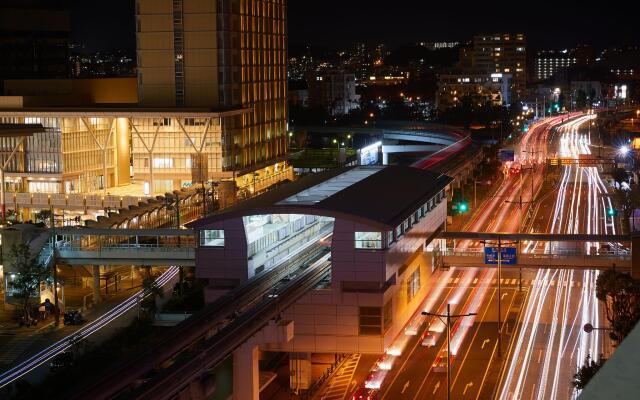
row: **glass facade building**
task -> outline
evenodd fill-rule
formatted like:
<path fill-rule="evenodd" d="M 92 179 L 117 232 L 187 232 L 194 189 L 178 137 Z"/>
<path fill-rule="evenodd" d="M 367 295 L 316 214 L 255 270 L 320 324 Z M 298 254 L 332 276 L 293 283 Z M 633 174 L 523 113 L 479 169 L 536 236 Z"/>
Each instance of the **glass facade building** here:
<path fill-rule="evenodd" d="M 5 171 L 5 189 L 10 192 L 83 194 L 92 193 L 108 194 L 110 189 L 136 183 L 144 189 L 130 195 L 150 195 L 161 194 L 206 181 L 235 180 L 239 190 L 258 191 L 283 179 L 292 179 L 293 171 L 283 161 L 243 175 L 224 168 L 224 138 L 222 132 L 222 120 L 245 113 L 243 109 L 219 112 L 179 109 L 164 111 L 144 109 L 118 110 L 88 109 L 84 110 L 44 111 L 0 110 L 0 124 L 43 124 L 44 131 L 23 139 L 8 136 L 0 138 L 0 160 L 8 165 Z"/>
<path fill-rule="evenodd" d="M 244 109 L 249 112 L 225 118 L 220 123 L 221 160 L 213 156 L 204 160 L 212 170 L 218 168 L 251 177 L 255 170 L 260 174 L 259 180 L 266 178 L 260 170 L 271 166 L 273 174 L 281 171 L 283 165 L 277 166 L 286 156 L 286 92 L 286 0 L 178 0 L 172 1 L 136 0 L 136 30 L 138 62 L 138 90 L 141 105 L 148 107 L 206 107 L 216 109 Z M 252 179 L 241 184 L 252 185 Z"/>

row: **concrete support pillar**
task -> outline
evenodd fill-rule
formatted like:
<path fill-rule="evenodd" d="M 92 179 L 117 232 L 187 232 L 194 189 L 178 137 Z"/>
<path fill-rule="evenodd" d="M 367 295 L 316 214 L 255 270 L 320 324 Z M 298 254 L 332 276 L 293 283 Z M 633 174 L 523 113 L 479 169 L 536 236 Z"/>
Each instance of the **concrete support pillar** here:
<path fill-rule="evenodd" d="M 30 219 L 31 210 L 32 209 L 24 207 L 26 208 L 22 208 L 21 213 L 21 221 L 29 221 Z"/>
<path fill-rule="evenodd" d="M 389 161 L 388 153 L 384 153 L 383 151 L 382 156 L 382 164 L 384 165 L 388 165 Z"/>
<path fill-rule="evenodd" d="M 5 173 L 3 168 L 0 168 L 0 207 L 1 219 L 4 224 L 6 217 L 5 191 Z"/>
<path fill-rule="evenodd" d="M 290 353 L 289 363 L 290 377 L 290 389 L 297 393 L 301 390 L 305 390 L 309 388 L 311 383 L 311 353 Z"/>
<path fill-rule="evenodd" d="M 244 344 L 233 352 L 233 400 L 259 400 L 259 349 L 257 345 L 249 342 Z"/>
<path fill-rule="evenodd" d="M 100 283 L 100 266 L 94 265 L 93 268 L 93 286 L 94 304 L 97 304 L 101 302 Z"/>

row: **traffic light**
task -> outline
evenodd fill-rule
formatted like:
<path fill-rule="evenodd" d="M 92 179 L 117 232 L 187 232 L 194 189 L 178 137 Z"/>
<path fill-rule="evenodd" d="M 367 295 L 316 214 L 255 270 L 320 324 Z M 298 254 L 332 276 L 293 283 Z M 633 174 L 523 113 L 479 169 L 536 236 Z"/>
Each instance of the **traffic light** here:
<path fill-rule="evenodd" d="M 468 203 L 465 201 L 461 201 L 458 205 L 458 209 L 459 213 L 464 213 L 468 212 Z"/>
<path fill-rule="evenodd" d="M 607 216 L 614 217 L 618 215 L 617 209 L 613 208 L 614 207 L 609 207 L 607 210 Z"/>

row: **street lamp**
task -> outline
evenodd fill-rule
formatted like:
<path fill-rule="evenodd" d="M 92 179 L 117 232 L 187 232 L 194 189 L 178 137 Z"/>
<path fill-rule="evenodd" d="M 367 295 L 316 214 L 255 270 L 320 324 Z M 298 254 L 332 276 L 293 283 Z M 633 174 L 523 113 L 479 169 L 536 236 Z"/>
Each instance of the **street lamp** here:
<path fill-rule="evenodd" d="M 429 316 L 438 317 L 442 322 L 446 324 L 447 330 L 447 399 L 450 400 L 451 398 L 451 367 L 450 362 L 451 358 L 450 337 L 451 324 L 450 323 L 452 318 L 457 318 L 477 315 L 477 313 L 469 313 L 465 314 L 451 315 L 450 310 L 450 305 L 448 302 L 447 307 L 447 313 L 443 315 L 442 314 L 430 313 L 423 310 L 422 315 Z"/>
<path fill-rule="evenodd" d="M 626 157 L 628 155 L 629 151 L 629 147 L 627 146 L 621 146 L 618 151 L 621 156 Z"/>

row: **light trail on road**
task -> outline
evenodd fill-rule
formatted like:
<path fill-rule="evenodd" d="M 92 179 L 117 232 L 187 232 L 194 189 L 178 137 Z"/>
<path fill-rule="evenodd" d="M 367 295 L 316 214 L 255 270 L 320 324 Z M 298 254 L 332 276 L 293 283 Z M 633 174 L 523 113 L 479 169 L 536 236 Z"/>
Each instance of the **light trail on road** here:
<path fill-rule="evenodd" d="M 528 398 L 540 400 L 551 399 L 575 398 L 578 394 L 570 388 L 570 380 L 588 355 L 597 360 L 600 355 L 600 336 L 598 330 L 588 334 L 581 329 L 587 323 L 598 324 L 600 312 L 598 302 L 595 296 L 595 284 L 598 274 L 595 270 L 576 271 L 572 270 L 539 270 L 526 307 L 519 334 L 514 344 L 512 356 L 503 377 L 500 399 L 521 399 L 526 392 Z M 607 193 L 607 188 L 600 175 L 597 167 L 586 167 L 571 165 L 564 167 L 551 217 L 551 233 L 615 233 L 615 225 L 606 223 L 606 209 L 612 205 Z M 591 137 L 579 131 L 580 127 L 592 120 L 595 115 L 587 115 L 575 119 L 561 126 L 558 153 L 560 157 L 579 159 L 581 154 L 590 154 Z M 600 250 L 600 243 L 587 243 L 583 249 L 564 248 L 555 243 L 545 243 L 545 252 L 584 252 L 591 254 Z M 533 252 L 541 243 L 529 242 L 524 252 Z M 601 223 L 604 215 L 605 223 Z"/>
<path fill-rule="evenodd" d="M 87 323 L 75 332 L 70 334 L 54 343 L 33 356 L 20 363 L 8 370 L 0 374 L 0 388 L 1 388 L 20 378 L 64 351 L 80 340 L 84 340 L 138 305 L 141 300 L 151 293 L 141 290 L 136 293 L 95 320 Z M 179 267 L 170 267 L 155 280 L 156 285 L 163 287 L 175 277 L 179 272 Z"/>

